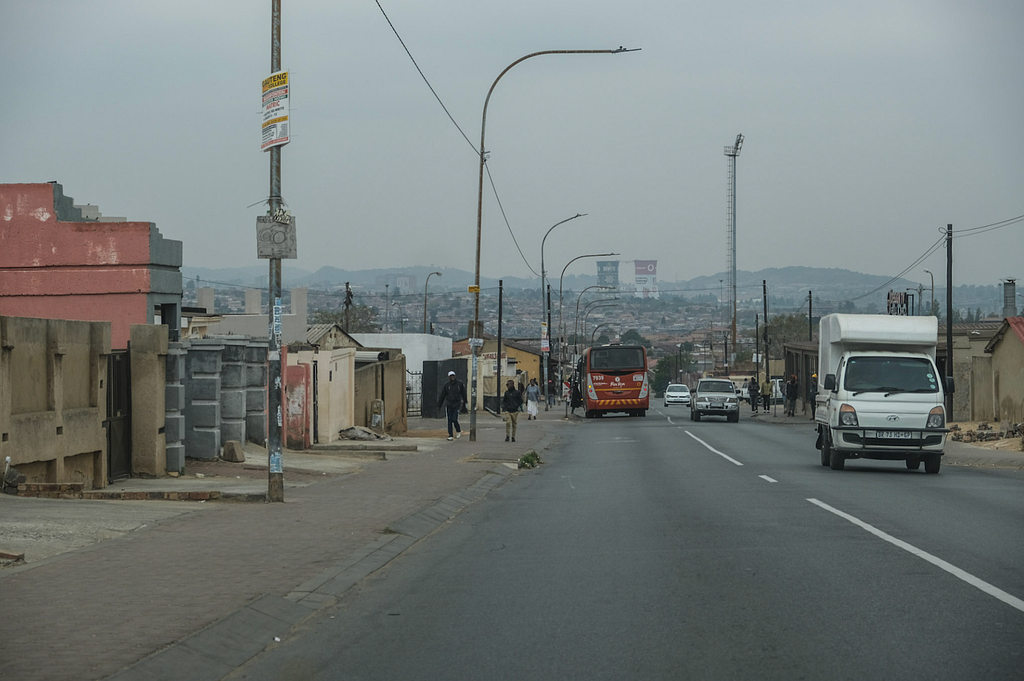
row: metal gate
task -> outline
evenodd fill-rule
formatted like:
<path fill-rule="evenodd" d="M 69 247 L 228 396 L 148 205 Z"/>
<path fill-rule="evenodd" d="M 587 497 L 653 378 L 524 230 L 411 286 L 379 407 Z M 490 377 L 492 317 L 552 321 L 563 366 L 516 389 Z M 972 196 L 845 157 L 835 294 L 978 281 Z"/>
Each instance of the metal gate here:
<path fill-rule="evenodd" d="M 108 468 L 108 480 L 113 481 L 131 475 L 131 429 L 130 406 L 131 402 L 130 379 L 130 356 L 128 351 L 116 351 L 109 354 L 107 368 L 107 394 L 106 398 L 107 418 L 105 422 L 107 438 Z"/>
<path fill-rule="evenodd" d="M 413 372 L 407 370 L 406 393 L 406 408 L 407 416 L 420 416 L 422 411 L 422 372 Z"/>

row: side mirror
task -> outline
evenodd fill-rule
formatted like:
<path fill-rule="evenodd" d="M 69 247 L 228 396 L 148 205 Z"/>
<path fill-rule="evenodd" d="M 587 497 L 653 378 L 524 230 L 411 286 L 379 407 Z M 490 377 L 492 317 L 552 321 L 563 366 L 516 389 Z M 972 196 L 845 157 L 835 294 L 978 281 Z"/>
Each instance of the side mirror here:
<path fill-rule="evenodd" d="M 946 376 L 945 383 L 946 393 L 952 395 L 955 391 L 955 384 L 953 376 Z"/>
<path fill-rule="evenodd" d="M 835 391 L 836 387 L 836 378 L 834 374 L 826 374 L 824 381 L 824 387 L 826 391 Z"/>

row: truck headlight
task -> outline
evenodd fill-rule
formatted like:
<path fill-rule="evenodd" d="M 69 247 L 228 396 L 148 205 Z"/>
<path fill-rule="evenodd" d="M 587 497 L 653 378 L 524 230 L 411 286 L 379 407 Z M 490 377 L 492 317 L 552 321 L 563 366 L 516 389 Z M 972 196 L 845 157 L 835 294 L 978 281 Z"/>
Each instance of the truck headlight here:
<path fill-rule="evenodd" d="M 930 410 L 926 424 L 926 428 L 932 428 L 937 429 L 944 428 L 944 408 L 940 406 L 936 406 Z"/>
<path fill-rule="evenodd" d="M 839 422 L 840 426 L 851 426 L 855 427 L 859 425 L 855 409 L 850 404 L 844 404 L 840 407 Z"/>

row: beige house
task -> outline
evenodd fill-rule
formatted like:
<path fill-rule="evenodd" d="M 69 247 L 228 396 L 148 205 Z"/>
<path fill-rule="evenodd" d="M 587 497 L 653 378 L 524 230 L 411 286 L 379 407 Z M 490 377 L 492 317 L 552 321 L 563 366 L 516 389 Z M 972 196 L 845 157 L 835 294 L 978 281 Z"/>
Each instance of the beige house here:
<path fill-rule="evenodd" d="M 1005 319 L 984 349 L 988 357 L 974 358 L 974 386 L 973 401 L 977 420 L 990 420 L 1013 423 L 1024 422 L 1024 317 L 1011 317 Z"/>

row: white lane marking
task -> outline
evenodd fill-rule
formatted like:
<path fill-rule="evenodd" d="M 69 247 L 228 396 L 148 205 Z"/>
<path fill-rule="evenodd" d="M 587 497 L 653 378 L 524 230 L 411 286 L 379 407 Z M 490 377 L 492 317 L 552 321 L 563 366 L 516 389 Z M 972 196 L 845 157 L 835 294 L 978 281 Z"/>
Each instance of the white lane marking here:
<path fill-rule="evenodd" d="M 745 465 L 711 446 L 687 430 L 685 433 L 701 444 L 710 451 L 724 458 L 737 466 L 741 466 Z"/>
<path fill-rule="evenodd" d="M 572 482 L 571 480 L 571 476 L 561 476 L 566 479 L 567 479 L 569 485 L 572 489 L 576 489 Z"/>
<path fill-rule="evenodd" d="M 778 481 L 766 475 L 760 475 L 758 477 L 767 481 L 768 482 L 773 483 L 777 483 Z"/>
<path fill-rule="evenodd" d="M 808 501 L 854 524 L 888 542 L 934 565 L 986 593 L 1024 613 L 1024 600 L 1019 599 L 949 563 L 910 544 L 894 537 L 853 516 L 839 510 L 813 498 L 809 498 Z"/>
<path fill-rule="evenodd" d="M 669 423 L 674 426 L 677 425 L 672 421 L 671 417 L 666 417 Z"/>

